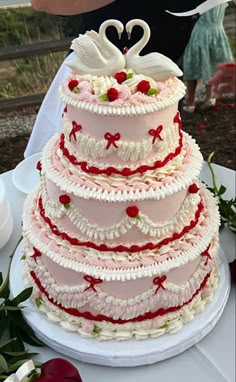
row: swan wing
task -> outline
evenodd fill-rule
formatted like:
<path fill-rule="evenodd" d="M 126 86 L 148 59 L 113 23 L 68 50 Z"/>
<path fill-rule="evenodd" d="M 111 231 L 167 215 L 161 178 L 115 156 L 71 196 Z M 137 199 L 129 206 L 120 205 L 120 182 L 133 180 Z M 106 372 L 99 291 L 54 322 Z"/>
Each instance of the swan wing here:
<path fill-rule="evenodd" d="M 131 64 L 133 69 L 138 73 L 146 75 L 152 78 L 157 81 L 163 81 L 168 79 L 173 76 L 178 76 L 176 77 L 182 76 L 182 72 L 178 66 L 170 59 L 162 54 L 156 53 L 151 53 L 144 56 L 138 56 Z"/>
<path fill-rule="evenodd" d="M 88 31 L 84 34 L 86 35 L 93 41 L 99 50 L 101 52 L 102 52 L 103 57 L 107 58 L 107 59 L 111 57 L 111 54 L 107 48 L 107 43 L 106 45 L 103 39 L 98 33 L 93 30 L 89 31 Z"/>
<path fill-rule="evenodd" d="M 100 68 L 105 66 L 107 62 L 107 61 L 98 48 L 94 41 L 92 40 L 85 34 L 86 35 L 79 35 L 79 37 L 73 40 L 71 45 L 71 49 L 73 49 L 77 56 L 80 62 L 89 67 L 93 66 L 95 68 Z"/>

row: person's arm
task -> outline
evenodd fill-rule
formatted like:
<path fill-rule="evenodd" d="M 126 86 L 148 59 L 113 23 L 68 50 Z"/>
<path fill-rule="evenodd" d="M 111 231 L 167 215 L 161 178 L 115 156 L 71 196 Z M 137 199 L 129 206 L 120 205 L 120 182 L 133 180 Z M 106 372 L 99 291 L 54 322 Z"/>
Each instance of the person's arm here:
<path fill-rule="evenodd" d="M 220 98 L 223 94 L 227 94 L 233 93 L 231 94 L 236 94 L 236 63 L 232 62 L 227 62 L 223 63 L 220 63 L 216 65 L 217 70 L 213 76 L 208 82 L 212 87 L 212 90 L 215 94 L 217 98 Z"/>
<path fill-rule="evenodd" d="M 113 0 L 31 0 L 31 4 L 34 9 L 38 11 L 52 14 L 61 15 L 71 15 L 83 13 L 91 11 L 102 7 L 112 3 Z"/>

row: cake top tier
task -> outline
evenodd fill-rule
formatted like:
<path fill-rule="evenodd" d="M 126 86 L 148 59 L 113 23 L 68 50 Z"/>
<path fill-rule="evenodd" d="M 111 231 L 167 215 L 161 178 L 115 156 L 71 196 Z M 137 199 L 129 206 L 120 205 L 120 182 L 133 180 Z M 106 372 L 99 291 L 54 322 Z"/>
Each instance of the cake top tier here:
<path fill-rule="evenodd" d="M 184 84 L 175 77 L 182 76 L 182 72 L 174 62 L 163 55 L 156 52 L 141 56 L 140 53 L 147 43 L 150 37 L 150 29 L 147 23 L 139 19 L 135 19 L 128 22 L 125 27 L 129 36 L 132 32 L 133 27 L 138 26 L 143 27 L 143 37 L 124 54 L 106 38 L 106 29 L 111 26 L 117 29 L 118 34 L 123 33 L 124 27 L 120 21 L 111 19 L 104 22 L 100 27 L 99 32 L 89 31 L 73 40 L 71 47 L 74 51 L 74 58 L 66 63 L 73 70 L 71 76 L 64 81 L 60 89 L 62 101 L 77 108 L 105 115 L 134 115 L 144 114 L 165 108 L 173 104 L 183 97 L 185 90 Z"/>

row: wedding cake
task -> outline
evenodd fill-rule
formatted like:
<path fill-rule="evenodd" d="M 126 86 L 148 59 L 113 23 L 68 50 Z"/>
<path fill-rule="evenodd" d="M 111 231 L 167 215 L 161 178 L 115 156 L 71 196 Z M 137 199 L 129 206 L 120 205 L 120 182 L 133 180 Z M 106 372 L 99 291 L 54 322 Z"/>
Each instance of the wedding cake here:
<path fill-rule="evenodd" d="M 203 159 L 197 144 L 183 129 L 177 103 L 185 95 L 185 85 L 177 78 L 183 73 L 171 60 L 158 53 L 151 53 L 143 57 L 139 53 L 150 37 L 149 27 L 144 21 L 135 19 L 126 24 L 126 33 L 131 33 L 133 26 L 140 25 L 144 31 L 143 38 L 123 54 L 106 38 L 106 28 L 113 25 L 120 34 L 124 28 L 118 20 L 108 20 L 101 25 L 99 32 L 89 31 L 71 42 L 76 56 L 68 63 L 72 70 L 70 76 L 63 81 L 59 90 L 61 99 L 65 106 L 63 114 L 63 130 L 49 141 L 37 166 L 40 174 L 40 184 L 26 199 L 22 221 L 24 242 L 24 273 L 28 283 L 33 286 L 33 297 L 36 308 L 45 313 L 49 319 L 84 337 L 95 337 L 100 340 L 114 339 L 119 340 L 154 338 L 166 333 L 175 333 L 202 311 L 211 299 L 217 286 L 219 277 L 219 215 L 216 201 L 199 179 Z"/>

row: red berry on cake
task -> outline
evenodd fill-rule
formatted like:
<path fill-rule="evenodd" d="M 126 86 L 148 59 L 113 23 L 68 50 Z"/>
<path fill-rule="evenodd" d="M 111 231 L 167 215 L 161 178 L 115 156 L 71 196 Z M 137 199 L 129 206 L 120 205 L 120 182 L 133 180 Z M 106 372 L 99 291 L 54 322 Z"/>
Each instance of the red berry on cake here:
<path fill-rule="evenodd" d="M 73 92 L 77 93 L 79 89 L 77 88 L 79 87 L 77 87 L 79 83 L 78 80 L 72 79 L 74 80 L 71 80 L 68 84 L 69 89 Z"/>
<path fill-rule="evenodd" d="M 151 87 L 149 81 L 143 80 L 139 82 L 137 86 L 137 90 L 141 92 L 142 93 L 146 94 Z"/>
<path fill-rule="evenodd" d="M 65 195 L 60 195 L 59 198 L 59 202 L 64 205 L 65 208 L 69 208 L 71 200 L 71 199 L 68 195 L 64 194 Z"/>
<path fill-rule="evenodd" d="M 42 170 L 42 166 L 41 161 L 38 161 L 36 167 L 37 170 L 41 171 Z"/>
<path fill-rule="evenodd" d="M 136 206 L 131 206 L 127 208 L 126 211 L 127 215 L 132 218 L 134 218 L 138 217 L 139 212 L 139 208 Z"/>
<path fill-rule="evenodd" d="M 118 94 L 119 94 L 118 90 L 114 88 L 109 88 L 111 89 L 108 89 L 107 93 L 108 99 L 109 101 L 113 101 L 117 99 L 118 98 Z"/>
<path fill-rule="evenodd" d="M 199 187 L 195 184 L 197 183 L 192 183 L 194 184 L 190 185 L 188 191 L 191 193 L 197 193 L 199 191 Z"/>
<path fill-rule="evenodd" d="M 127 79 L 127 75 L 126 72 L 122 72 L 124 71 L 117 73 L 114 75 L 114 77 L 117 81 L 119 84 L 120 84 L 126 80 Z"/>

